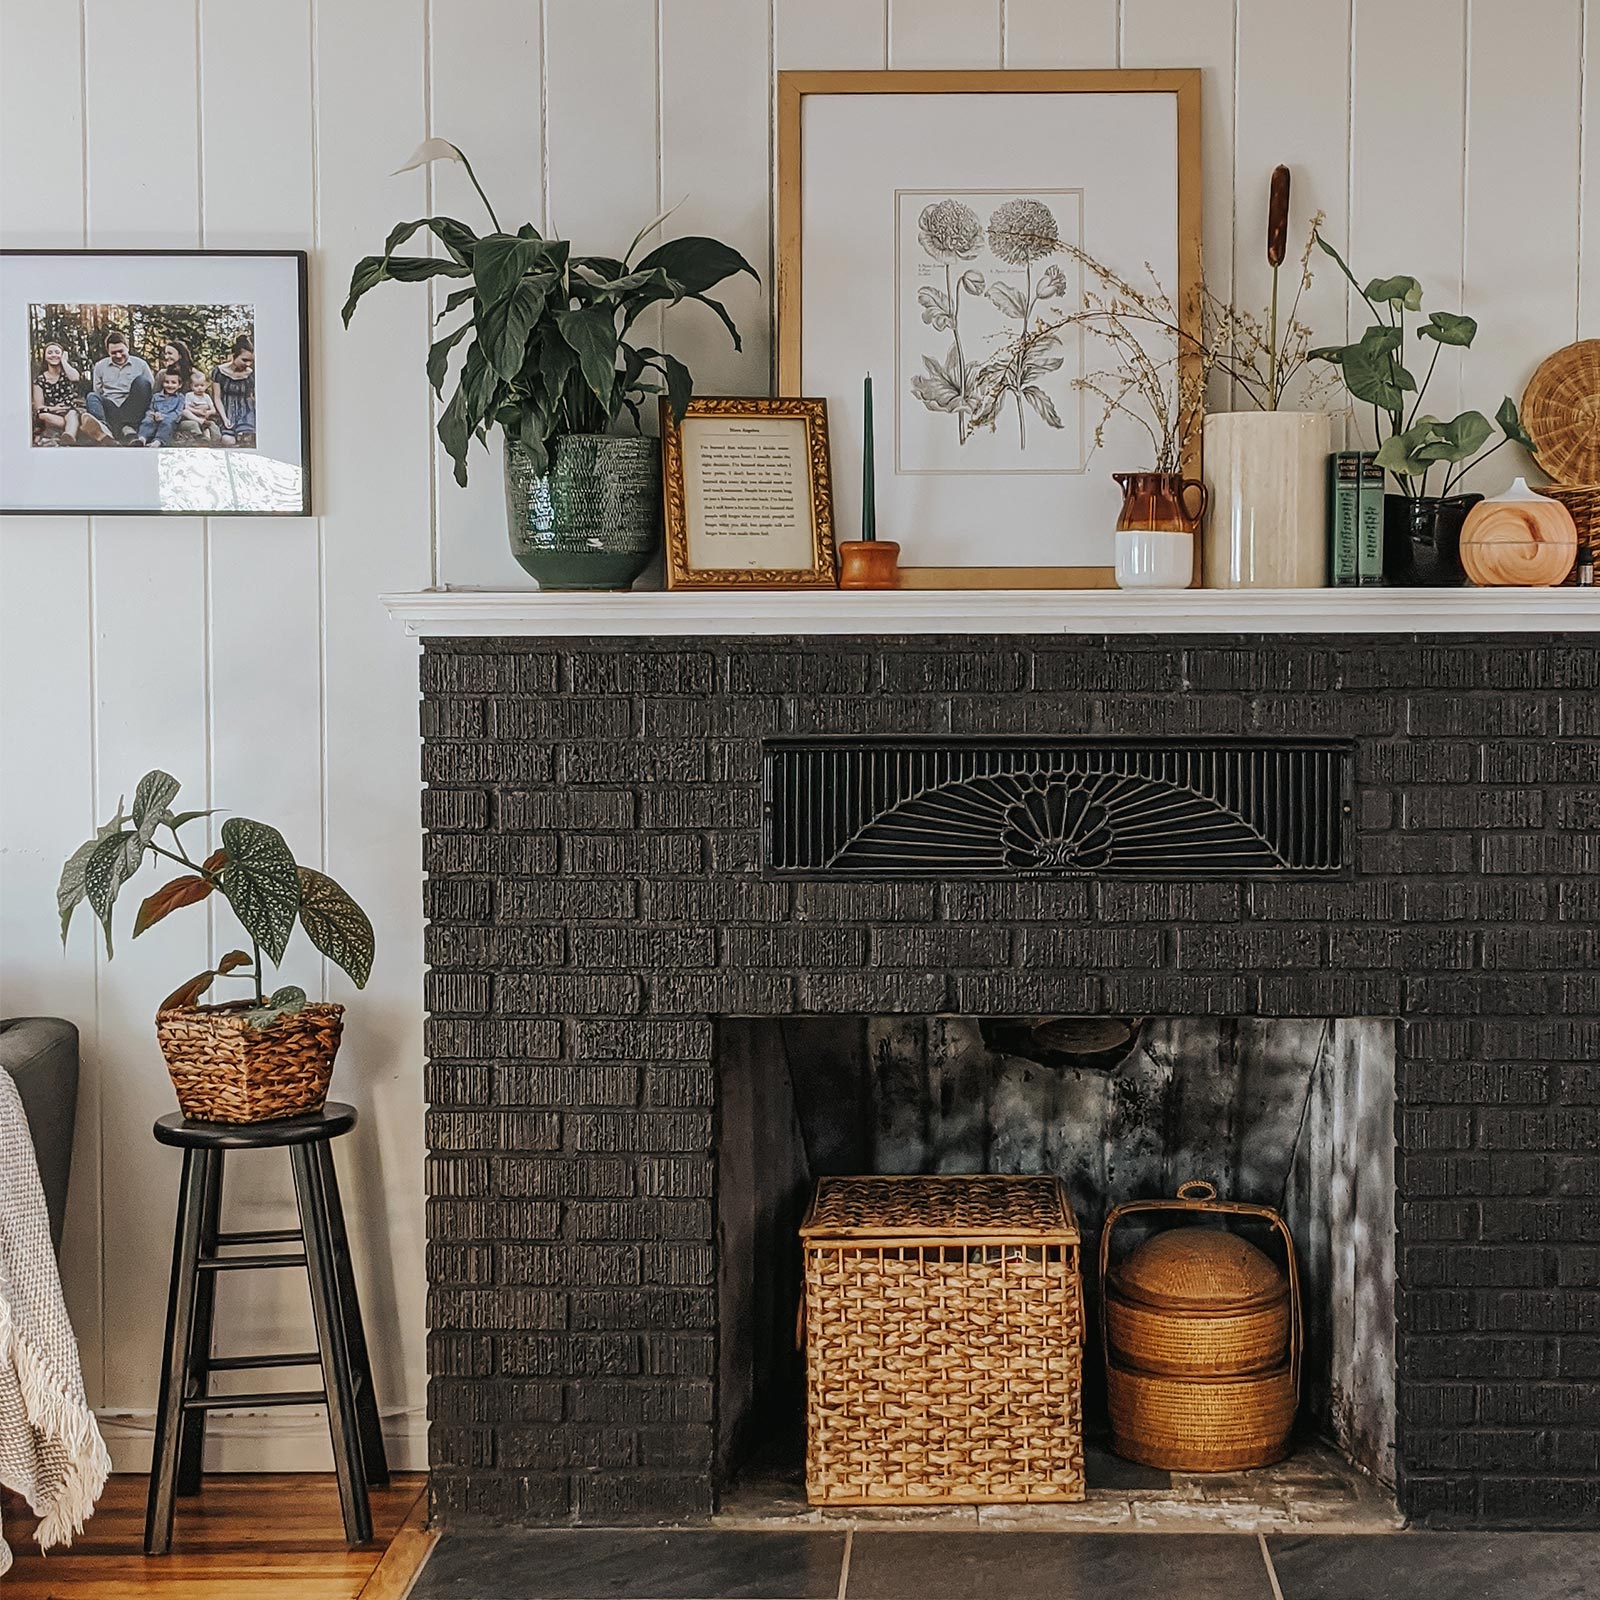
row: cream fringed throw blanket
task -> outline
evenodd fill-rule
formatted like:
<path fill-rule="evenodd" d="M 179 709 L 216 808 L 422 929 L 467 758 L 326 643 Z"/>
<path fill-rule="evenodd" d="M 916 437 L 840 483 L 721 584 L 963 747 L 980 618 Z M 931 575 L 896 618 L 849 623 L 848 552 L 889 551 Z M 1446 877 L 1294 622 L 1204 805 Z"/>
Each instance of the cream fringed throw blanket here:
<path fill-rule="evenodd" d="M 22 1494 L 41 1520 L 36 1536 L 41 1549 L 70 1542 L 92 1512 L 110 1469 L 109 1456 L 85 1396 L 75 1339 L 67 1317 L 49 1231 L 46 1208 L 24 1111 L 10 1074 L 0 1070 L 0 1483 Z M 0 1574 L 10 1567 L 13 1556 L 0 1536 Z"/>

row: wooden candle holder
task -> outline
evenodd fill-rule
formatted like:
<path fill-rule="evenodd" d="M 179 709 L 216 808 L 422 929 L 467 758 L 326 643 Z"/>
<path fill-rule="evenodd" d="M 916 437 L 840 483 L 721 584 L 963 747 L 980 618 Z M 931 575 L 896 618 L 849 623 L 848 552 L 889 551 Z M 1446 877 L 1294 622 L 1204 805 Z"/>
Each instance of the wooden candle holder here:
<path fill-rule="evenodd" d="M 838 547 L 840 562 L 839 588 L 844 589 L 891 589 L 899 587 L 898 561 L 900 549 L 898 542 L 877 539 L 869 541 L 841 541 Z"/>

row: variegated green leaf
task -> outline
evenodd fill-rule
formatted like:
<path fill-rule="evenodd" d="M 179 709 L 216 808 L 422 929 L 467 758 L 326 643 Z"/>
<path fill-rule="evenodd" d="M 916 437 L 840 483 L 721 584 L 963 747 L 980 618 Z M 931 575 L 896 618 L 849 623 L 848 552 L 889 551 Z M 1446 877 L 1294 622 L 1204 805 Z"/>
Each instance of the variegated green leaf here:
<path fill-rule="evenodd" d="M 97 829 L 95 835 L 77 849 L 64 865 L 57 889 L 57 901 L 63 944 L 66 940 L 72 916 L 76 906 L 85 899 L 85 872 L 88 861 L 102 841 L 122 829 L 126 819 L 120 801 L 115 816 Z"/>
<path fill-rule="evenodd" d="M 145 774 L 137 786 L 130 818 L 142 845 L 148 844 L 161 824 L 180 788 L 178 780 L 158 769 Z"/>
<path fill-rule="evenodd" d="M 299 921 L 314 946 L 349 975 L 358 989 L 364 987 L 370 973 L 375 951 L 375 938 L 371 922 L 356 902 L 335 882 L 324 874 L 302 866 L 299 870 L 300 886 Z"/>
<path fill-rule="evenodd" d="M 125 829 L 109 835 L 99 841 L 85 863 L 84 872 L 85 897 L 101 922 L 104 932 L 108 960 L 113 955 L 111 921 L 114 905 L 120 887 L 137 868 L 143 849 L 134 830 Z"/>
<path fill-rule="evenodd" d="M 241 924 L 275 964 L 281 960 L 299 907 L 300 883 L 294 859 L 280 833 L 268 825 L 237 816 L 224 823 L 220 834 L 227 859 L 221 878 L 222 889 Z"/>
<path fill-rule="evenodd" d="M 284 1016 L 302 1011 L 308 1001 L 305 991 L 297 986 L 284 986 L 274 991 L 265 1005 L 250 1008 L 243 1013 L 243 1021 L 249 1026 L 259 1031 L 271 1026 Z"/>

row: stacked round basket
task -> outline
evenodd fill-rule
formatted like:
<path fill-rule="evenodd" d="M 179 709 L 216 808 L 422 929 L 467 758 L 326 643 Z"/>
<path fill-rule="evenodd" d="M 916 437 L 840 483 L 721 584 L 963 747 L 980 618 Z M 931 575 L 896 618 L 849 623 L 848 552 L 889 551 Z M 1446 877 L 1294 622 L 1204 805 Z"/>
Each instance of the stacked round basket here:
<path fill-rule="evenodd" d="M 1600 554 L 1600 339 L 1586 339 L 1564 347 L 1547 358 L 1534 373 L 1524 393 L 1520 419 L 1533 442 L 1536 461 L 1553 481 L 1537 492 L 1560 501 L 1573 517 L 1581 552 Z M 1577 566 L 1566 581 L 1577 582 Z"/>
<path fill-rule="evenodd" d="M 1163 1469 L 1197 1472 L 1237 1471 L 1269 1464 L 1285 1456 L 1299 1401 L 1302 1336 L 1298 1275 L 1292 1238 L 1281 1216 L 1270 1208 L 1218 1200 L 1211 1184 L 1191 1182 L 1180 1186 L 1176 1200 L 1139 1201 L 1113 1209 L 1102 1231 L 1100 1269 L 1103 1344 L 1114 1450 L 1128 1459 Z M 1264 1223 L 1282 1243 L 1286 1271 L 1241 1235 L 1212 1226 L 1176 1227 L 1154 1234 L 1111 1270 L 1111 1240 L 1117 1224 L 1130 1215 L 1150 1212 L 1183 1213 L 1194 1222 L 1226 1218 Z"/>

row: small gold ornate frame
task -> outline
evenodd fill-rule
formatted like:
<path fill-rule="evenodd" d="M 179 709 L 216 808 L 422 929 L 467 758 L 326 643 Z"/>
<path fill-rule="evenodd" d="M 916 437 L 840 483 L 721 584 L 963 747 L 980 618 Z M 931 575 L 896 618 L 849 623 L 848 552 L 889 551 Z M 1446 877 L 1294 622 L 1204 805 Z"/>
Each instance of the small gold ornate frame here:
<path fill-rule="evenodd" d="M 695 566 L 691 559 L 691 528 L 685 473 L 685 445 L 682 426 L 675 421 L 664 397 L 661 403 L 662 465 L 665 509 L 666 581 L 668 589 L 783 589 L 834 588 L 837 584 L 826 404 L 821 398 L 696 398 L 689 401 L 684 420 L 712 418 L 760 421 L 801 419 L 805 426 L 805 450 L 810 509 L 810 557 L 807 565 L 715 567 Z"/>

